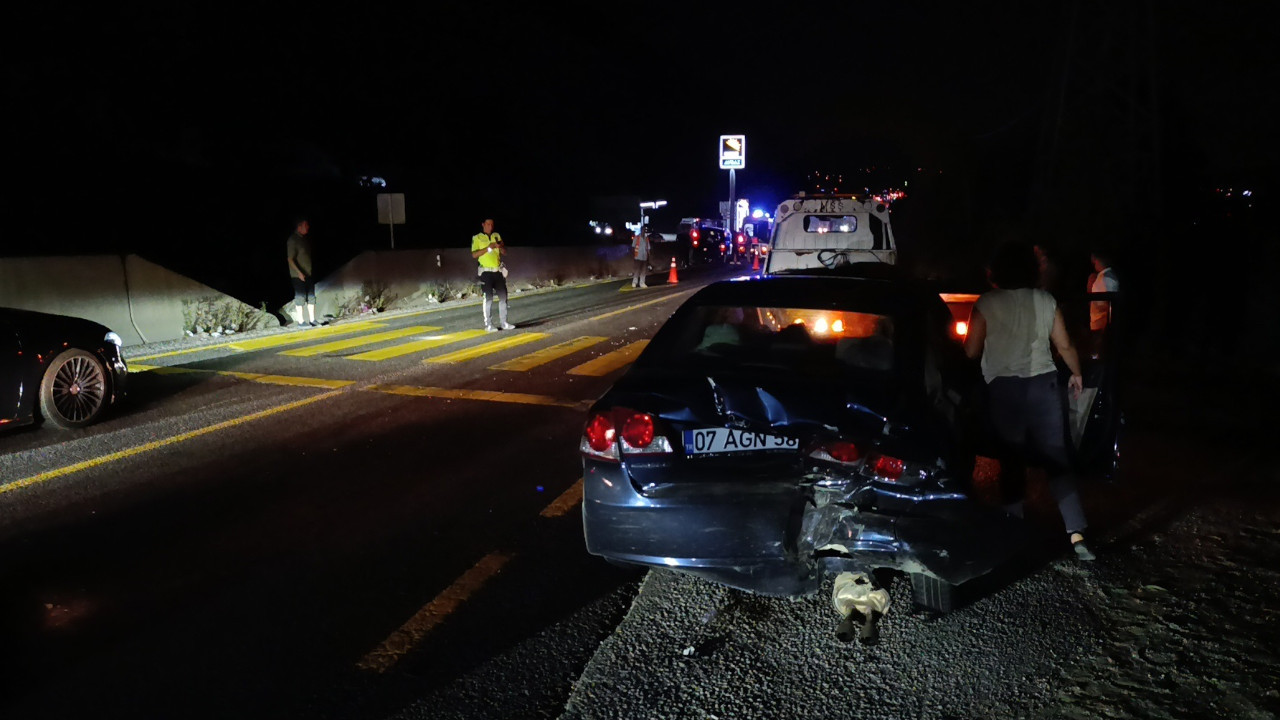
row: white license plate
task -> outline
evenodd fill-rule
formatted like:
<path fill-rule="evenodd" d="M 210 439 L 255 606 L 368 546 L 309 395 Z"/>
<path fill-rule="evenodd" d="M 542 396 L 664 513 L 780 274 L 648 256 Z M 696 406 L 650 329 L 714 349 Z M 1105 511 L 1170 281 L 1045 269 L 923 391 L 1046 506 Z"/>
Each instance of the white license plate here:
<path fill-rule="evenodd" d="M 686 455 L 769 451 L 774 450 L 794 450 L 799 448 L 799 439 L 782 437 L 741 430 L 725 428 L 706 428 L 684 431 L 683 438 Z"/>

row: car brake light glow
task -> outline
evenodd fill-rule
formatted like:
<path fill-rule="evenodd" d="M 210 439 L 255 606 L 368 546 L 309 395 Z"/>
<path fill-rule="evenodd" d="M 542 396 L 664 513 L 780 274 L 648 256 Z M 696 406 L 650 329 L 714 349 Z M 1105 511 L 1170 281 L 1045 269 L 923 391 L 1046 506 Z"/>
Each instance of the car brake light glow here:
<path fill-rule="evenodd" d="M 695 237 L 692 241 L 693 248 L 694 247 L 698 247 L 699 243 L 697 239 Z"/>
<path fill-rule="evenodd" d="M 690 238 L 696 242 L 699 239 L 700 235 L 699 231 L 693 228 L 690 232 Z"/>

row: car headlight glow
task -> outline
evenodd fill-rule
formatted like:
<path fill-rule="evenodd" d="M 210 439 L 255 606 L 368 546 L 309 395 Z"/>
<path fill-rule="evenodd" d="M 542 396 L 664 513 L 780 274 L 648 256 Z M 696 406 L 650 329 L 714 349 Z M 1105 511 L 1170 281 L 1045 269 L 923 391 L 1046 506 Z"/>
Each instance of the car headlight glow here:
<path fill-rule="evenodd" d="M 109 331 L 105 336 L 104 341 L 115 345 L 118 347 L 122 347 L 122 339 L 117 333 Z"/>

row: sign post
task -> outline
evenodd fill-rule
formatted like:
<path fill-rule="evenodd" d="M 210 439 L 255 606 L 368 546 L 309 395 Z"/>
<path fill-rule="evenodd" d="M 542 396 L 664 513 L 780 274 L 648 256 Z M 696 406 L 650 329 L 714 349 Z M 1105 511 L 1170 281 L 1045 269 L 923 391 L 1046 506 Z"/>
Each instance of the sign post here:
<path fill-rule="evenodd" d="M 377 193 L 378 224 L 388 224 L 390 228 L 390 246 L 394 251 L 394 224 L 405 224 L 404 193 Z"/>
<path fill-rule="evenodd" d="M 745 135 L 721 135 L 719 146 L 719 168 L 729 170 L 730 188 L 729 204 L 730 208 L 730 237 L 737 233 L 736 213 L 732 212 L 736 202 L 735 174 L 737 169 L 745 169 Z"/>

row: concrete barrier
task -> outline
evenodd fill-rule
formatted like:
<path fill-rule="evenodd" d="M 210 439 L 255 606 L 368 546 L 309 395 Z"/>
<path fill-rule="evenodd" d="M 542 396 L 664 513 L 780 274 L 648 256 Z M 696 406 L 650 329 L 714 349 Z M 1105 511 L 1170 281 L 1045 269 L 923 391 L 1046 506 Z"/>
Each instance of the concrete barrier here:
<path fill-rule="evenodd" d="M 103 324 L 119 334 L 127 346 L 177 339 L 186 334 L 186 313 L 195 313 L 200 307 L 232 309 L 242 316 L 252 314 L 253 309 L 231 297 L 134 255 L 0 258 L 0 306 L 85 318 Z M 279 324 L 273 316 L 259 314 L 259 327 Z"/>
<path fill-rule="evenodd" d="M 194 322 L 213 332 L 218 317 L 256 315 L 259 327 L 279 325 L 274 315 L 259 313 L 235 298 L 134 255 L 0 258 L 0 306 L 86 318 L 104 324 L 120 335 L 127 346 L 181 339 Z M 442 289 L 475 291 L 479 281 L 476 262 L 465 248 L 454 247 L 432 250 L 366 251 L 317 284 L 317 314 L 336 316 L 362 299 L 366 284 L 382 286 L 395 304 L 412 304 L 440 296 Z M 510 248 L 505 258 L 509 289 L 513 291 L 613 277 L 629 277 L 633 269 L 629 244 L 592 246 Z M 650 263 L 656 273 L 666 272 L 671 256 L 656 248 Z"/>

